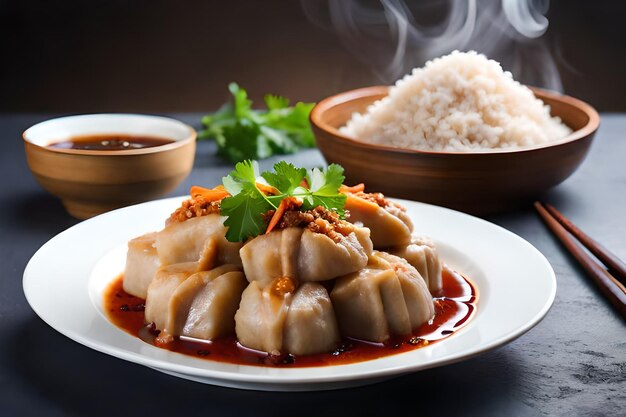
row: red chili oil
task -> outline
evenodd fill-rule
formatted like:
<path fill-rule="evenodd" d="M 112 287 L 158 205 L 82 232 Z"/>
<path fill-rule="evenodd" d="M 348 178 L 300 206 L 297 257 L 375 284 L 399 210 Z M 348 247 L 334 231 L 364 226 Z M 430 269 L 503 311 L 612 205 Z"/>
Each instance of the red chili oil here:
<path fill-rule="evenodd" d="M 235 335 L 225 337 L 212 341 L 200 341 L 184 338 L 175 338 L 173 342 L 163 345 L 157 345 L 155 341 L 158 332 L 144 322 L 144 300 L 126 293 L 123 289 L 123 276 L 120 276 L 111 283 L 104 294 L 104 307 L 109 318 L 116 326 L 148 343 L 171 351 L 204 359 L 235 364 L 278 367 L 311 367 L 355 363 L 374 359 L 409 351 L 428 345 L 449 337 L 464 326 L 474 314 L 478 297 L 475 287 L 463 275 L 444 268 L 442 279 L 442 290 L 434 297 L 435 317 L 429 322 L 421 326 L 411 335 L 393 338 L 383 343 L 374 343 L 352 339 L 345 339 L 333 352 L 299 356 L 287 355 L 277 356 L 246 348 L 238 343 Z"/>

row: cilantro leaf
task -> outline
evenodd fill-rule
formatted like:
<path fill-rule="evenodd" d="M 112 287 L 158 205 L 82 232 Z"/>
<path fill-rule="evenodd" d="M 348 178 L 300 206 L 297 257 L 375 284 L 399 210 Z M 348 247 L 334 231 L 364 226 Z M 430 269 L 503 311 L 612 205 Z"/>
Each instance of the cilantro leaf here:
<path fill-rule="evenodd" d="M 316 103 L 308 103 L 298 102 L 295 106 L 284 110 L 280 113 L 280 117 L 275 117 L 272 121 L 267 123 L 272 127 L 283 130 L 287 132 L 296 145 L 300 147 L 315 147 L 315 140 L 312 131 L 310 128 L 309 115 L 315 104 Z"/>
<path fill-rule="evenodd" d="M 269 172 L 265 172 L 261 175 L 269 184 L 277 189 L 282 193 L 288 195 L 292 194 L 296 188 L 300 185 L 306 174 L 306 169 L 302 168 L 296 168 L 293 164 L 281 161 L 274 165 L 274 169 L 275 173 Z"/>
<path fill-rule="evenodd" d="M 241 119 L 245 118 L 249 116 L 252 110 L 252 101 L 247 98 L 247 91 L 241 88 L 234 82 L 229 84 L 228 88 L 231 93 L 234 97 L 234 109 L 235 115 L 237 119 Z"/>
<path fill-rule="evenodd" d="M 259 174 L 259 169 L 258 162 L 253 160 L 245 160 L 236 164 L 234 169 L 227 177 L 223 177 L 223 183 L 229 193 L 232 195 L 238 194 L 242 189 L 243 184 L 250 183 L 254 184 Z M 238 184 L 239 189 L 230 189 L 228 185 L 224 181 L 228 179 L 231 185 Z"/>
<path fill-rule="evenodd" d="M 228 228 L 226 235 L 227 240 L 231 242 L 238 242 L 243 241 L 249 237 L 257 236 L 265 232 L 266 224 L 262 215 L 273 208 L 270 203 L 255 191 L 256 187 L 246 183 L 238 194 L 223 199 L 221 203 L 221 211 L 223 215 L 227 215 L 224 225 Z"/>
<path fill-rule="evenodd" d="M 289 154 L 294 153 L 303 148 L 314 147 L 315 143 L 309 120 L 309 115 L 315 103 L 305 103 L 299 102 L 290 108 L 288 99 L 283 97 L 269 94 L 264 97 L 267 110 L 254 110 L 246 90 L 235 83 L 231 83 L 228 87 L 233 97 L 233 102 L 224 104 L 217 112 L 202 117 L 203 129 L 198 132 L 198 139 L 214 139 L 218 147 L 218 155 L 234 162 L 250 159 L 263 159 L 276 154 Z"/>
<path fill-rule="evenodd" d="M 262 215 L 275 207 L 256 186 L 256 181 L 259 176 L 258 161 L 246 160 L 236 164 L 235 169 L 227 176 L 222 178 L 222 183 L 231 196 L 221 200 L 221 214 L 228 217 L 224 223 L 229 228 L 226 237 L 228 241 L 235 242 L 243 241 L 247 238 L 259 235 L 265 230 L 265 222 Z"/>
<path fill-rule="evenodd" d="M 281 161 L 275 164 L 273 172 L 264 172 L 260 175 L 267 183 L 278 191 L 279 195 L 265 195 L 256 184 L 259 176 L 258 164 L 256 161 L 247 160 L 236 164 L 235 169 L 221 181 L 231 196 L 222 200 L 221 209 L 221 215 L 228 217 L 224 224 L 229 228 L 226 236 L 229 241 L 242 241 L 263 233 L 266 227 L 264 216 L 269 210 L 275 209 L 285 197 L 296 197 L 302 201 L 301 210 L 309 210 L 319 206 L 336 212 L 343 217 L 345 213 L 344 206 L 347 197 L 338 191 L 344 180 L 343 168 L 335 163 L 322 170 L 315 168 L 309 171 L 303 168 L 299 168 L 290 163 Z M 308 188 L 302 183 L 305 178 L 307 182 Z"/>
<path fill-rule="evenodd" d="M 257 126 L 238 123 L 237 124 L 224 126 L 221 133 L 220 137 L 216 138 L 218 145 L 218 155 L 225 157 L 231 160 L 242 160 L 254 158 L 258 156 L 258 140 L 259 132 Z"/>
<path fill-rule="evenodd" d="M 223 137 L 223 127 L 231 125 L 235 123 L 234 109 L 231 103 L 226 103 L 216 112 L 211 115 L 205 115 L 202 119 L 202 124 L 207 127 L 198 133 L 198 138 L 202 139 Z"/>
<path fill-rule="evenodd" d="M 288 154 L 295 153 L 299 148 L 288 134 L 284 130 L 276 129 L 264 125 L 260 127 L 262 135 L 264 136 L 268 144 L 275 154 Z"/>
<path fill-rule="evenodd" d="M 307 210 L 319 206 L 323 207 L 330 210 L 335 210 L 339 215 L 343 217 L 345 213 L 344 207 L 346 199 L 346 196 L 338 191 L 345 178 L 343 174 L 344 168 L 337 164 L 331 164 L 323 171 L 316 168 L 309 171 L 306 178 L 309 185 L 310 196 L 304 200 L 303 209 Z"/>
<path fill-rule="evenodd" d="M 267 94 L 264 98 L 265 103 L 267 107 L 270 112 L 272 110 L 286 108 L 289 106 L 289 99 L 284 97 L 275 95 Z"/>
<path fill-rule="evenodd" d="M 307 180 L 310 185 L 310 190 L 315 193 L 324 194 L 335 194 L 345 180 L 344 171 L 343 167 L 337 164 L 331 164 L 325 170 L 320 171 L 317 167 L 308 172 Z"/>

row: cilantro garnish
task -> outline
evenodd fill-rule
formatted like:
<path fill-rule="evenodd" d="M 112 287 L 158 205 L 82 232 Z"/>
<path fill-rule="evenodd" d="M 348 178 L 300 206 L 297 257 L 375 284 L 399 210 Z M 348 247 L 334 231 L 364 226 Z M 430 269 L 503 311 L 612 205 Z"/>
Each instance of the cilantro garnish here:
<path fill-rule="evenodd" d="M 289 100 L 281 96 L 265 95 L 265 103 L 268 110 L 252 110 L 252 101 L 248 99 L 246 90 L 240 87 L 235 83 L 230 83 L 229 89 L 233 96 L 234 100 L 222 106 L 217 112 L 203 117 L 202 122 L 205 128 L 198 133 L 198 139 L 215 139 L 218 147 L 218 155 L 235 162 L 251 159 L 263 159 L 276 154 L 291 154 L 303 148 L 315 147 L 314 137 L 310 127 L 309 114 L 315 104 L 299 102 L 290 108 Z"/>
<path fill-rule="evenodd" d="M 322 170 L 315 168 L 311 170 L 296 167 L 292 164 L 282 161 L 275 164 L 273 172 L 264 172 L 259 175 L 258 162 L 246 160 L 236 164 L 235 169 L 227 176 L 223 178 L 223 185 L 231 195 L 221 201 L 221 214 L 227 217 L 224 223 L 228 228 L 226 238 L 232 242 L 244 241 L 248 238 L 257 236 L 263 233 L 267 226 L 264 216 L 269 210 L 275 210 L 283 199 L 287 197 L 295 197 L 302 202 L 301 210 L 309 210 L 319 206 L 337 212 L 342 218 L 345 212 L 344 208 L 346 196 L 338 191 L 344 180 L 343 168 L 335 163 Z M 264 192 L 260 189 L 267 189 L 268 184 L 274 192 L 270 193 Z M 258 181 L 263 181 L 267 184 L 260 185 Z"/>

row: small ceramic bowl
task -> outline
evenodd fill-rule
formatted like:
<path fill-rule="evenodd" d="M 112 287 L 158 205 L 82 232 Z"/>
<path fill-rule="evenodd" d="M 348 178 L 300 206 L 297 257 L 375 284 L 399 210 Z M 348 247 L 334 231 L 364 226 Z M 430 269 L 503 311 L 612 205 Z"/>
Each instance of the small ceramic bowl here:
<path fill-rule="evenodd" d="M 190 172 L 194 161 L 196 132 L 192 127 L 173 119 L 155 116 L 128 114 L 93 114 L 58 118 L 46 121 L 33 126 L 23 133 L 23 137 L 28 165 L 36 179 L 46 190 L 60 198 L 67 210 L 72 216 L 83 219 L 120 207 L 156 198 L 174 189 Z M 158 146 L 140 149 L 116 150 L 90 150 L 53 148 L 51 144 L 66 141 L 79 136 L 107 134 L 154 137 L 172 140 L 173 142 Z"/>
<path fill-rule="evenodd" d="M 328 162 L 341 164 L 345 168 L 346 182 L 351 183 L 364 182 L 368 190 L 382 192 L 390 196 L 426 202 L 476 214 L 489 214 L 510 209 L 539 196 L 544 191 L 560 183 L 573 173 L 585 158 L 599 124 L 599 115 L 590 105 L 571 97 L 532 88 L 535 95 L 551 107 L 552 115 L 559 118 L 574 131 L 567 137 L 552 144 L 517 150 L 495 150 L 487 152 L 439 152 L 402 149 L 366 143 L 340 133 L 338 129 L 345 124 L 354 112 L 362 112 L 371 104 L 387 95 L 389 86 L 376 86 L 344 92 L 325 99 L 317 104 L 311 113 L 311 121 L 318 147 Z"/>

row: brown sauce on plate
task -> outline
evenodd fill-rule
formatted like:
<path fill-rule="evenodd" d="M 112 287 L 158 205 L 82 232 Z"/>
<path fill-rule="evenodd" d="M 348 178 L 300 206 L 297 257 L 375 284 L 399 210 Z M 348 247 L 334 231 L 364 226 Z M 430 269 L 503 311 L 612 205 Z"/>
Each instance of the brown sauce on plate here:
<path fill-rule="evenodd" d="M 92 135 L 78 136 L 74 137 L 69 140 L 50 144 L 48 147 L 58 149 L 94 150 L 99 151 L 130 150 L 147 148 L 165 145 L 174 142 L 174 140 L 157 137 L 110 134 L 104 134 L 102 135 Z"/>
<path fill-rule="evenodd" d="M 442 279 L 442 290 L 435 298 L 435 316 L 432 321 L 421 326 L 412 335 L 393 338 L 384 343 L 374 343 L 346 338 L 334 352 L 300 356 L 286 355 L 276 356 L 243 347 L 237 341 L 235 335 L 225 337 L 212 341 L 201 341 L 176 338 L 173 342 L 161 347 L 176 352 L 204 359 L 243 365 L 271 366 L 276 367 L 309 367 L 355 363 L 409 351 L 431 344 L 448 337 L 466 325 L 476 310 L 477 294 L 474 286 L 462 275 L 444 268 Z M 156 332 L 144 323 L 144 300 L 126 293 L 123 289 L 123 276 L 119 276 L 109 285 L 104 294 L 104 308 L 111 322 L 122 329 L 150 344 L 155 345 Z"/>

